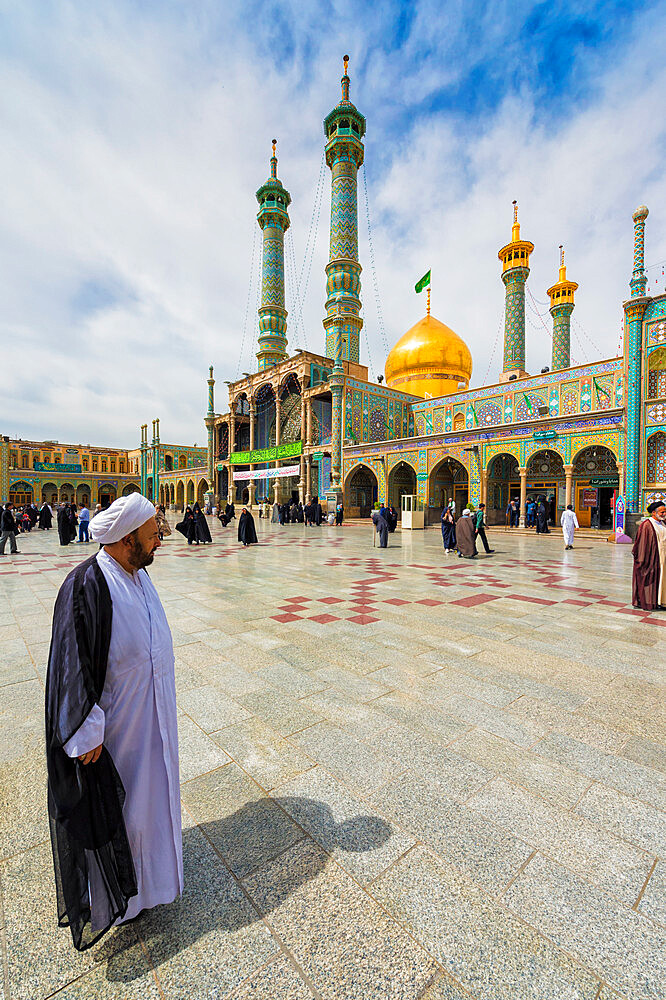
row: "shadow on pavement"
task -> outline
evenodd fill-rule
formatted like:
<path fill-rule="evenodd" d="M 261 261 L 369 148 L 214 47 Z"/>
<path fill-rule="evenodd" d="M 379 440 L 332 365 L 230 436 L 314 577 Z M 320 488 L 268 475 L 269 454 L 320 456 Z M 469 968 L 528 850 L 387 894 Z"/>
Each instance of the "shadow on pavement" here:
<path fill-rule="evenodd" d="M 262 916 L 280 907 L 290 894 L 322 872 L 330 860 L 327 853 L 335 850 L 357 853 L 378 849 L 392 834 L 392 827 L 380 817 L 360 815 L 337 824 L 329 807 L 321 802 L 308 798 L 286 797 L 251 802 L 227 817 L 183 830 L 183 846 L 185 889 L 182 897 L 173 903 L 146 912 L 131 924 L 112 932 L 96 959 L 103 962 L 108 954 L 107 980 L 128 983 L 146 971 L 135 967 L 128 954 L 139 933 L 154 967 L 158 966 L 213 932 L 233 933 L 260 921 Z M 247 879 L 254 887 L 253 896 L 261 895 L 261 914 L 240 887 L 237 879 Z M 304 840 L 312 849 L 292 852 L 288 848 Z M 315 836 L 315 844 L 288 817 L 292 817 Z"/>

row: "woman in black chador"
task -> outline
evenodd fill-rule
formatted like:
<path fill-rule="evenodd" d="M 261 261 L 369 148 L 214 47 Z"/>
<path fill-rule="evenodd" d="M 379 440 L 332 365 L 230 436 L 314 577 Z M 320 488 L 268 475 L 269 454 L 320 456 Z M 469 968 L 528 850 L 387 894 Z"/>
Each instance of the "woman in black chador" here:
<path fill-rule="evenodd" d="M 76 517 L 71 506 L 66 503 L 58 510 L 57 517 L 57 522 L 60 545 L 63 546 L 67 545 L 74 539 L 76 532 Z"/>
<path fill-rule="evenodd" d="M 455 520 L 451 508 L 448 506 L 442 510 L 441 519 L 441 527 L 444 550 L 447 554 L 456 550 L 456 537 Z"/>
<path fill-rule="evenodd" d="M 52 517 L 51 510 L 48 503 L 44 502 L 39 512 L 39 528 L 43 530 L 49 530 L 52 526 Z"/>
<path fill-rule="evenodd" d="M 238 540 L 245 546 L 250 544 L 254 544 L 258 542 L 254 521 L 252 514 L 244 507 L 239 519 L 238 530 Z"/>
<path fill-rule="evenodd" d="M 538 502 L 536 510 L 536 533 L 549 533 L 548 522 L 548 507 L 545 496 L 540 496 Z"/>
<path fill-rule="evenodd" d="M 183 520 L 176 525 L 176 530 L 180 532 L 189 542 L 189 525 L 193 518 L 192 509 L 189 505 L 187 505 L 184 512 Z"/>
<path fill-rule="evenodd" d="M 212 539 L 205 515 L 202 510 L 198 502 L 196 502 L 193 507 L 191 519 L 189 520 L 187 532 L 188 544 L 204 544 L 212 542 Z"/>

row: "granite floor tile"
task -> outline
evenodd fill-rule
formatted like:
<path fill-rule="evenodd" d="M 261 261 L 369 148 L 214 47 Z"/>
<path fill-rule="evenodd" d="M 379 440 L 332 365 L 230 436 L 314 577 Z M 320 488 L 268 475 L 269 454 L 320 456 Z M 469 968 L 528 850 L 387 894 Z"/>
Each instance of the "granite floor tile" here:
<path fill-rule="evenodd" d="M 392 755 L 398 755 L 405 768 L 422 778 L 426 778 L 441 787 L 447 796 L 455 800 L 463 800 L 488 781 L 494 775 L 492 770 L 455 752 L 456 741 L 449 748 L 402 726 L 393 725 L 390 729 L 367 739 L 373 746 L 390 748 Z"/>
<path fill-rule="evenodd" d="M 480 680 L 475 677 L 452 668 L 444 668 L 425 680 L 421 686 L 421 690 L 428 699 L 437 696 L 436 704 L 441 704 L 449 695 L 464 695 L 500 708 L 505 707 L 515 700 L 517 696 L 516 692 L 489 681 Z"/>
<path fill-rule="evenodd" d="M 627 742 L 627 734 L 613 729 L 598 721 L 572 711 L 557 707 L 537 698 L 524 696 L 513 702 L 508 711 L 518 719 L 527 719 L 544 725 L 565 735 L 603 751 L 618 752 Z"/>
<path fill-rule="evenodd" d="M 283 955 L 279 955 L 260 969 L 248 980 L 229 994 L 226 1000 L 315 1000 L 316 996 L 300 975 L 292 963 Z"/>
<path fill-rule="evenodd" d="M 103 949 L 110 947 L 103 942 L 82 954 L 74 949 L 69 929 L 57 927 L 53 865 L 50 844 L 45 843 L 2 862 L 0 869 L 2 879 L 7 957 L 7 968 L 11 1000 L 31 1000 L 48 996 L 72 980 L 95 968 L 100 954 L 107 954 Z M 137 939 L 130 929 L 124 929 L 117 935 L 129 945 Z M 143 959 L 137 971 L 141 976 L 146 972 Z"/>
<path fill-rule="evenodd" d="M 276 691 L 250 693 L 239 697 L 238 702 L 251 713 L 285 736 L 299 732 L 322 721 L 322 716 L 299 701 L 284 693 Z"/>
<path fill-rule="evenodd" d="M 491 774 L 502 775 L 517 784 L 537 793 L 548 801 L 567 808 L 574 806 L 591 783 L 589 779 L 554 762 L 547 761 L 530 750 L 481 730 L 475 730 L 463 735 L 451 745 L 450 751 L 484 767 L 489 778 Z M 475 789 L 470 788 L 469 795 Z"/>
<path fill-rule="evenodd" d="M 304 833 L 288 817 L 234 762 L 182 785 L 182 800 L 185 807 L 236 876 L 242 878 L 279 854 L 302 837 Z"/>
<path fill-rule="evenodd" d="M 334 857 L 339 865 L 363 884 L 373 880 L 416 843 L 414 838 L 395 828 L 373 810 L 369 803 L 360 799 L 319 767 L 312 770 L 280 786 L 274 794 L 274 799 L 326 852 Z"/>
<path fill-rule="evenodd" d="M 620 752 L 621 756 L 647 767 L 666 773 L 666 743 L 654 743 L 632 735 L 626 741 Z"/>
<path fill-rule="evenodd" d="M 603 829 L 607 829 L 618 837 L 635 845 L 652 854 L 666 856 L 666 814 L 647 803 L 621 793 L 600 784 L 593 784 L 576 807 L 575 811 Z"/>
<path fill-rule="evenodd" d="M 417 702 L 403 692 L 396 691 L 376 699 L 371 705 L 392 720 L 418 733 L 422 733 L 442 743 L 449 743 L 468 729 L 470 725 L 450 712 L 441 712 L 421 702 Z"/>
<path fill-rule="evenodd" d="M 622 841 L 586 820 L 550 804 L 502 778 L 496 778 L 468 800 L 469 807 L 531 845 L 534 849 L 543 851 L 608 891 L 616 894 L 629 905 L 633 904 L 653 863 L 654 856 Z"/>
<path fill-rule="evenodd" d="M 310 757 L 256 717 L 211 734 L 212 737 L 233 760 L 266 790 L 270 789 L 313 767 L 314 763 Z"/>
<path fill-rule="evenodd" d="M 323 1000 L 357 997 L 367 1000 L 415 1000 L 437 971 L 437 965 L 416 942 L 388 917 L 380 907 L 316 845 L 310 841 L 304 841 L 244 882 L 249 894 L 312 982 Z"/>
<path fill-rule="evenodd" d="M 306 671 L 297 668 L 286 662 L 284 663 L 273 663 L 264 667 L 257 671 L 257 677 L 266 680 L 270 684 L 284 691 L 295 698 L 299 698 L 319 692 L 329 686 L 326 682 L 314 677 Z"/>
<path fill-rule="evenodd" d="M 135 925 L 149 958 L 157 973 L 163 996 L 169 1000 L 193 1000 L 197 998 L 225 997 L 265 964 L 276 951 L 276 943 L 265 924 L 199 829 L 186 827 L 183 832 L 184 892 L 182 898 L 167 906 L 160 906 L 144 914 Z"/>
<path fill-rule="evenodd" d="M 442 976 L 423 993 L 419 1000 L 470 1000 L 472 995 L 446 976 Z"/>
<path fill-rule="evenodd" d="M 489 732 L 500 738 L 508 740 L 524 747 L 530 747 L 543 736 L 546 730 L 541 724 L 526 720 L 517 721 L 514 717 L 504 710 L 475 700 L 462 695 L 454 695 L 449 697 L 446 704 L 449 712 L 463 721 L 469 726 L 476 726 Z"/>
<path fill-rule="evenodd" d="M 452 977 L 475 997 L 505 1000 L 595 1000 L 599 985 L 599 979 L 490 897 L 452 864 L 417 846 L 373 884 L 373 893 L 389 912 L 415 936 Z"/>
<path fill-rule="evenodd" d="M 320 764 L 334 776 L 363 795 L 368 795 L 405 768 L 396 760 L 354 738 L 347 733 L 327 722 L 323 722 L 318 725 L 293 736 L 290 740 L 307 753 L 316 763 Z"/>
<path fill-rule="evenodd" d="M 640 912 L 666 927 L 666 861 L 660 859 L 650 877 L 638 907 Z"/>
<path fill-rule="evenodd" d="M 49 839 L 46 788 L 46 772 L 44 752 L 42 748 L 33 751 L 28 755 L 6 763 L 0 763 L 0 859 L 7 858 Z"/>
<path fill-rule="evenodd" d="M 163 1000 L 164 994 L 160 991 L 156 977 L 138 941 L 125 948 L 119 948 L 114 955 L 112 946 L 114 938 L 111 936 L 99 946 L 99 955 L 110 954 L 109 960 L 67 985 L 55 995 L 54 1000 Z"/>
<path fill-rule="evenodd" d="M 322 681 L 324 685 L 332 687 L 340 691 L 352 700 L 363 702 L 369 701 L 387 692 L 390 688 L 371 674 L 360 676 L 350 672 L 339 666 L 327 666 L 317 670 L 315 675 L 318 680 Z"/>
<path fill-rule="evenodd" d="M 664 956 L 666 952 L 666 931 L 548 858 L 536 856 L 510 888 L 505 898 L 506 904 L 515 912 L 589 967 L 628 1000 L 662 1000 L 664 993 Z"/>
<path fill-rule="evenodd" d="M 343 729 L 353 736 L 363 739 L 370 735 L 379 735 L 391 726 L 392 720 L 386 715 L 374 707 L 375 702 L 360 703 L 342 691 L 332 688 L 315 695 L 302 699 L 302 703 L 312 709 L 321 717 Z"/>
<path fill-rule="evenodd" d="M 447 797 L 441 787 L 408 773 L 387 785 L 372 797 L 371 803 L 381 814 L 398 823 L 491 892 L 499 894 L 530 856 L 534 849 L 490 821 L 485 823 L 478 815 Z"/>
<path fill-rule="evenodd" d="M 208 736 L 187 716 L 179 712 L 178 722 L 180 781 L 186 782 L 196 777 L 228 763 L 230 759 L 215 741 Z"/>
<path fill-rule="evenodd" d="M 201 687 L 193 688 L 179 694 L 178 699 L 179 708 L 193 719 L 201 729 L 208 733 L 242 721 L 251 717 L 250 713 L 234 700 L 212 685 L 206 685 Z"/>
<path fill-rule="evenodd" d="M 613 754 L 607 753 L 558 733 L 549 733 L 535 748 L 536 752 L 617 790 L 651 803 L 661 809 L 666 810 L 666 776 L 654 770 Z"/>

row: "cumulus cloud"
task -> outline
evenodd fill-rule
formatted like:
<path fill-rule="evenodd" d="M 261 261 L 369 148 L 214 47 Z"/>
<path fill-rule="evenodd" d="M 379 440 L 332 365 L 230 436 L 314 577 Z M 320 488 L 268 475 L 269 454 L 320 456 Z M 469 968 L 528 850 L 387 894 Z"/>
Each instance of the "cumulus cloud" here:
<path fill-rule="evenodd" d="M 0 67 L 3 212 L 0 218 L 0 261 L 3 388 L 0 424 L 3 433 L 126 446 L 136 443 L 139 424 L 159 415 L 165 440 L 202 443 L 208 364 L 216 365 L 218 410 L 224 408 L 224 381 L 254 367 L 259 251 L 254 192 L 267 175 L 271 137 L 278 136 L 279 174 L 293 196 L 291 232 L 297 273 L 301 272 L 322 161 L 322 118 L 338 99 L 341 54 L 351 53 L 352 98 L 367 117 L 366 166 L 378 281 L 388 342 L 393 343 L 424 311 L 412 285 L 429 266 L 433 268 L 433 312 L 468 341 L 474 357 L 475 381 L 495 378 L 500 367 L 503 294 L 497 250 L 510 236 L 512 198 L 518 198 L 523 235 L 534 242 L 528 314 L 528 367 L 534 371 L 550 361 L 546 289 L 556 277 L 557 245 L 566 244 L 570 276 L 579 282 L 572 352 L 578 360 L 615 354 L 631 264 L 631 213 L 640 201 L 650 205 L 646 253 L 652 263 L 666 258 L 663 95 L 665 91 L 663 3 L 628 16 L 625 8 L 543 14 L 544 4 L 497 5 L 491 18 L 480 4 L 435 4 L 355 5 L 340 2 L 215 4 L 202 3 L 154 5 L 21 4 L 7 14 Z M 292 345 L 322 351 L 329 185 L 326 175 L 308 288 L 299 325 L 290 268 L 287 276 Z M 382 370 L 386 351 L 375 309 L 361 176 L 359 202 L 364 312 L 372 375 Z M 653 292 L 661 276 L 661 267 L 650 271 Z"/>

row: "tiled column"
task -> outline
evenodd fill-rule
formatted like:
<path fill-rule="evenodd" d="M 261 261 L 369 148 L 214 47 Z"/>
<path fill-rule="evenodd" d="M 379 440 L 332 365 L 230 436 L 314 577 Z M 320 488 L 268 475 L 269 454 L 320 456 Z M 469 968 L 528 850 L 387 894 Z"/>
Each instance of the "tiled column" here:
<path fill-rule="evenodd" d="M 527 477 L 527 468 L 523 469 L 519 469 L 520 481 L 520 514 L 519 527 L 526 527 L 525 518 L 525 513 L 526 495 L 527 489 L 526 485 Z"/>
<path fill-rule="evenodd" d="M 281 440 L 281 401 L 278 393 L 276 394 L 275 401 L 275 439 L 276 447 L 279 447 Z M 274 481 L 274 502 L 278 502 L 279 488 L 279 481 L 277 476 Z M 279 466 L 279 462 L 276 458 L 275 465 L 276 470 Z"/>
<path fill-rule="evenodd" d="M 573 466 L 569 465 L 564 466 L 565 476 L 565 507 L 572 503 L 572 480 Z"/>

